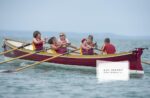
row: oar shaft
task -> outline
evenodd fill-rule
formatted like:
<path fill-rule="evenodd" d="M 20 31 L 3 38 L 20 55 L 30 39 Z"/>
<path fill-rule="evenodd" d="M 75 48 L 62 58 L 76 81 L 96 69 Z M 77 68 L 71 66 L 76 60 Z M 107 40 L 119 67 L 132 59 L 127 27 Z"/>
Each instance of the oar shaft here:
<path fill-rule="evenodd" d="M 51 57 L 52 58 L 48 58 L 44 60 L 37 62 L 34 63 L 20 68 L 15 69 L 14 72 L 17 72 L 30 67 L 40 64 L 44 62 L 46 62 L 52 60 L 56 58 L 64 55 L 68 53 L 63 53 L 65 54 L 61 54 Z M 72 51 L 69 53 L 74 52 L 78 50 L 80 49 L 77 49 Z"/>
<path fill-rule="evenodd" d="M 46 59 L 39 62 L 34 63 L 20 68 L 16 69 L 15 72 L 17 72 L 27 68 L 32 66 L 40 64 L 44 62 L 52 60 L 58 57 L 64 55 L 63 54 L 49 58 Z"/>
<path fill-rule="evenodd" d="M 11 52 L 19 48 L 13 48 L 13 49 L 2 52 L 0 54 L 1 55 Z"/>
<path fill-rule="evenodd" d="M 34 53 L 24 54 L 26 55 L 19 56 L 15 58 L 10 59 L 5 61 L 0 62 L 0 64 L 7 63 L 8 62 L 13 61 L 17 59 L 18 59 L 29 56 L 33 54 L 35 54 L 35 51 Z"/>
<path fill-rule="evenodd" d="M 71 45 L 67 46 L 71 48 L 77 49 L 77 47 Z"/>
<path fill-rule="evenodd" d="M 11 52 L 18 49 L 23 48 L 27 46 L 31 45 L 31 43 L 27 43 L 29 44 L 26 44 L 16 48 L 13 48 L 13 49 L 2 52 L 0 54 L 1 55 Z"/>
<path fill-rule="evenodd" d="M 150 62 L 142 61 L 142 63 L 150 65 Z"/>
<path fill-rule="evenodd" d="M 99 51 L 103 51 L 101 49 L 95 48 L 93 48 Z"/>

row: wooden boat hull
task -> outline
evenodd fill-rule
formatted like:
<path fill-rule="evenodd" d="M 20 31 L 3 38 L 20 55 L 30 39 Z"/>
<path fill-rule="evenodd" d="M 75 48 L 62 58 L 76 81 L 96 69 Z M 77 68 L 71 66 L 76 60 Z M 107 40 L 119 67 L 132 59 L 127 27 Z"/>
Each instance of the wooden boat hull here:
<path fill-rule="evenodd" d="M 117 61 L 129 61 L 130 67 L 129 67 L 132 72 L 135 71 L 133 72 L 138 72 L 142 74 L 144 73 L 141 63 L 141 56 L 143 52 L 143 50 L 142 48 L 138 48 L 138 49 L 128 52 L 121 53 L 110 55 L 72 55 L 70 54 L 59 57 L 50 61 L 48 61 L 46 62 L 52 63 L 63 64 L 70 65 L 87 66 L 92 67 L 96 67 L 96 62 L 97 60 L 110 61 L 114 62 Z M 51 57 L 56 55 L 52 54 L 44 53 L 39 53 L 37 54 L 33 54 L 29 56 L 22 58 L 20 59 L 36 61 L 40 61 Z M 27 54 L 31 52 L 33 52 L 33 51 L 26 49 L 19 49 L 17 50 L 16 50 L 12 52 L 5 54 L 6 57 L 10 57 L 14 58 L 19 56 Z M 7 40 L 9 39 L 5 40 L 5 44 L 4 51 L 8 51 L 7 50 L 17 47 L 15 45 L 10 42 L 13 41 L 17 43 L 17 42 L 17 41 L 11 40 Z M 19 43 L 21 43 L 22 42 L 18 42 Z"/>

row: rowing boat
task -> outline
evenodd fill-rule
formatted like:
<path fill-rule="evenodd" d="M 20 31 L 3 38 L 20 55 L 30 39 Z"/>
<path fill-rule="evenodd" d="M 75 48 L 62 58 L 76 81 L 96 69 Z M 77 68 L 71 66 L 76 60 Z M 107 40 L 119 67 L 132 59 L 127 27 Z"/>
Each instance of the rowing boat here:
<path fill-rule="evenodd" d="M 138 48 L 132 51 L 124 52 L 113 54 L 107 54 L 89 55 L 83 55 L 72 53 L 74 54 L 69 54 L 63 55 L 57 58 L 50 61 L 46 61 L 49 63 L 53 63 L 69 65 L 76 66 L 74 65 L 81 66 L 92 67 L 96 67 L 96 64 L 97 60 L 108 61 L 114 62 L 119 61 L 129 61 L 129 63 L 130 73 L 137 74 L 144 74 L 143 68 L 141 62 L 141 56 L 143 52 L 143 48 Z M 48 58 L 55 56 L 57 54 L 52 54 L 45 51 L 46 52 L 42 52 L 34 54 L 21 58 L 20 59 L 26 60 L 37 61 L 41 61 Z M 21 49 L 17 49 L 11 52 L 4 54 L 4 56 L 8 57 L 15 58 L 19 56 L 35 52 L 32 49 L 32 45 L 30 45 Z M 21 46 L 26 43 L 24 42 L 23 42 L 11 39 L 5 39 L 4 42 L 5 45 L 4 50 L 5 51 L 16 48 Z"/>

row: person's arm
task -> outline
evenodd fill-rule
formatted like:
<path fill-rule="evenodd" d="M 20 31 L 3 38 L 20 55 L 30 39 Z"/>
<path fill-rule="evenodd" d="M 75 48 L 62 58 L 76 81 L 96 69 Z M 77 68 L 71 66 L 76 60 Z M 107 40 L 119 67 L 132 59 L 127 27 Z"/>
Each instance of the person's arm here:
<path fill-rule="evenodd" d="M 70 44 L 72 43 L 67 43 L 67 47 L 74 48 L 72 49 L 77 49 L 77 47 L 73 45 Z M 68 40 L 67 42 L 69 42 Z"/>
<path fill-rule="evenodd" d="M 57 50 L 62 46 L 59 46 L 51 45 L 51 48 L 55 50 Z"/>
<path fill-rule="evenodd" d="M 100 48 L 102 55 L 105 51 L 105 44 L 101 47 L 101 50 Z"/>
<path fill-rule="evenodd" d="M 66 42 L 69 43 L 71 42 L 66 38 Z"/>
<path fill-rule="evenodd" d="M 90 48 L 82 44 L 81 47 L 84 49 L 89 50 Z"/>
<path fill-rule="evenodd" d="M 65 39 L 66 41 L 66 43 L 60 43 L 64 46 L 62 47 L 66 47 L 70 45 L 71 44 L 67 38 Z"/>
<path fill-rule="evenodd" d="M 40 44 L 44 42 L 43 40 L 37 41 L 34 37 L 33 42 L 36 44 Z"/>
<path fill-rule="evenodd" d="M 87 44 L 87 46 L 89 49 L 93 48 L 93 47 Z"/>
<path fill-rule="evenodd" d="M 48 37 L 45 37 L 43 41 L 44 44 L 46 44 L 48 39 Z"/>
<path fill-rule="evenodd" d="M 115 52 L 116 54 L 116 49 L 114 45 Z"/>

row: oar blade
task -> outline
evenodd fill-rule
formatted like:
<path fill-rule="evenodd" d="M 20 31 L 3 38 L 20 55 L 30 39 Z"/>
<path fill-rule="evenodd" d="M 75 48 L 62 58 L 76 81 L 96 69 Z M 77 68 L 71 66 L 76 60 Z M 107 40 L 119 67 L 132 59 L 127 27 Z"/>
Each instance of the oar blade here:
<path fill-rule="evenodd" d="M 1 70 L 0 73 L 12 73 L 16 71 L 13 70 Z"/>

